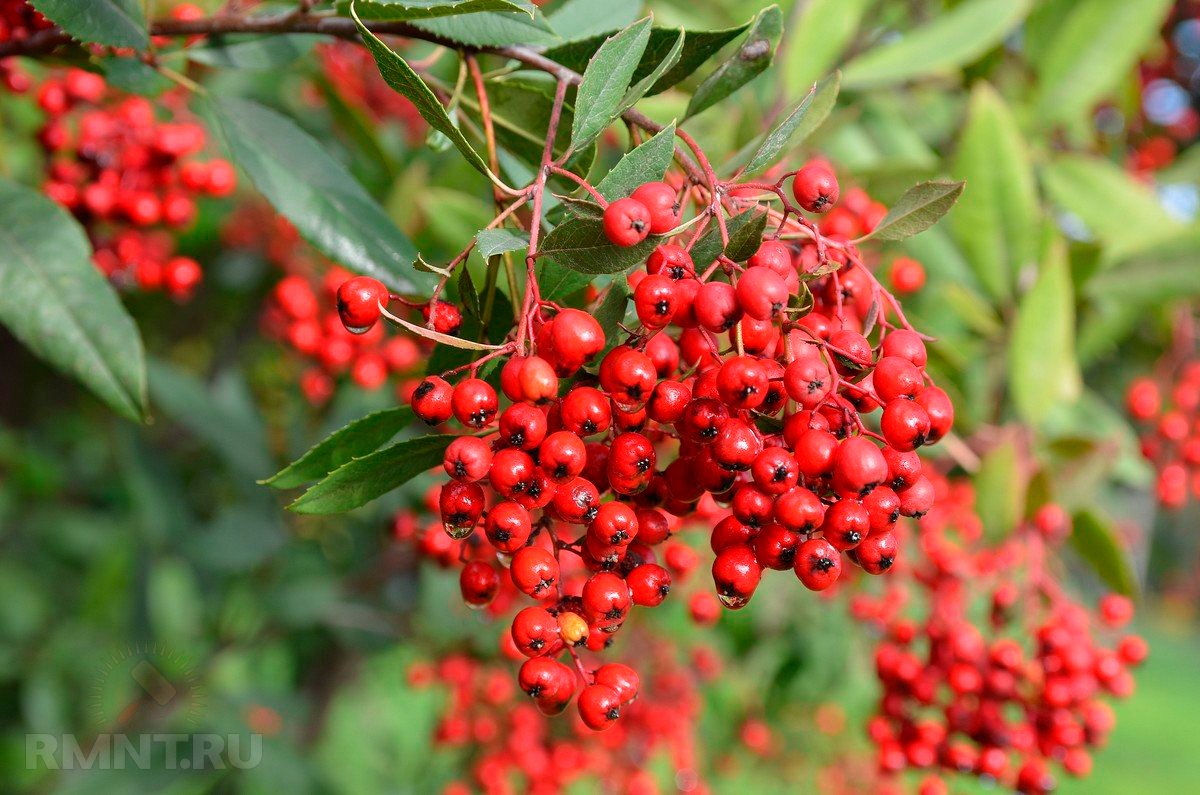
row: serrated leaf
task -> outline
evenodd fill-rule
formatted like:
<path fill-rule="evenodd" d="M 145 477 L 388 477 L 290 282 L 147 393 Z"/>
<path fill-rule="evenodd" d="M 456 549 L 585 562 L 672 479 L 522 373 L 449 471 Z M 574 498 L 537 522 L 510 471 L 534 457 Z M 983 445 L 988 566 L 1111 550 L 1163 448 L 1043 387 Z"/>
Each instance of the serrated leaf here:
<path fill-rule="evenodd" d="M 410 407 L 401 406 L 372 413 L 350 423 L 315 445 L 297 460 L 270 478 L 260 482 L 277 489 L 289 489 L 322 478 L 334 470 L 356 458 L 372 453 L 413 422 L 414 416 Z"/>
<path fill-rule="evenodd" d="M 1117 537 L 1115 530 L 1110 523 L 1091 510 L 1085 510 L 1074 514 L 1070 539 L 1072 546 L 1100 578 L 1105 583 L 1116 592 L 1133 597 L 1138 591 L 1137 582 L 1128 553 Z"/>
<path fill-rule="evenodd" d="M 142 341 L 137 328 L 110 285 L 91 262 L 91 250 L 84 231 L 67 212 L 41 193 L 0 177 L 0 322 L 33 353 L 82 383 L 122 415 L 138 422 L 146 416 L 146 374 Z M 19 379 L 19 373 L 10 373 L 10 378 Z"/>
<path fill-rule="evenodd" d="M 391 87 L 411 101 L 421 115 L 431 127 L 445 135 L 471 165 L 484 174 L 488 174 L 488 167 L 479 154 L 472 148 L 432 91 L 408 64 L 372 33 L 355 16 L 355 23 L 368 49 L 372 54 L 383 78 Z M 353 14 L 355 5 L 350 8 Z"/>
<path fill-rule="evenodd" d="M 725 255 L 730 259 L 736 262 L 742 262 L 750 258 L 761 246 L 767 222 L 767 213 L 751 209 L 746 212 L 752 215 L 746 221 L 730 231 L 728 244 L 725 248 Z"/>
<path fill-rule="evenodd" d="M 789 147 L 797 145 L 822 124 L 835 106 L 840 86 L 840 75 L 836 72 L 818 83 L 786 118 L 764 137 L 742 172 L 753 175 L 769 166 Z"/>
<path fill-rule="evenodd" d="M 356 0 L 360 18 L 375 21 L 411 21 L 485 12 L 521 12 L 532 18 L 537 7 L 523 0 Z M 350 0 L 338 0 L 337 6 L 339 13 L 346 16 L 349 12 Z"/>
<path fill-rule="evenodd" d="M 708 229 L 695 244 L 690 252 L 697 271 L 701 271 L 717 260 L 725 251 L 719 228 L 715 221 L 710 221 Z M 753 207 L 735 216 L 726 220 L 726 229 L 730 242 L 740 235 L 744 227 L 752 223 L 758 224 L 761 215 L 765 224 L 765 215 Z M 761 240 L 761 229 L 759 235 Z"/>
<path fill-rule="evenodd" d="M 556 264 L 552 262 L 543 262 L 538 265 L 537 275 L 539 287 L 543 300 L 560 302 L 565 298 L 587 287 L 592 282 L 592 277 L 588 274 L 578 272 Z"/>
<path fill-rule="evenodd" d="M 618 116 L 621 103 L 630 84 L 633 73 L 648 43 L 651 19 L 647 17 L 609 38 L 596 52 L 583 74 L 576 96 L 571 139 L 573 148 L 583 147 L 599 136 Z"/>
<path fill-rule="evenodd" d="M 639 80 L 630 87 L 619 104 L 617 111 L 618 116 L 637 104 L 663 76 L 669 70 L 678 63 L 682 55 L 685 38 L 684 30 L 680 29 L 679 34 L 674 44 L 652 72 Z"/>
<path fill-rule="evenodd" d="M 209 36 L 202 44 L 187 48 L 184 52 L 189 60 L 214 67 L 233 68 L 249 70 L 269 70 L 288 65 L 309 53 L 322 38 L 316 35 L 300 34 L 279 35 L 275 34 L 264 36 Z"/>
<path fill-rule="evenodd" d="M 946 12 L 933 15 L 930 22 L 880 46 L 868 50 L 843 67 L 843 85 L 854 90 L 897 84 L 920 78 L 948 74 L 973 61 L 1001 42 L 1023 19 L 1032 5 L 1032 0 L 967 0 Z"/>
<path fill-rule="evenodd" d="M 147 24 L 141 5 L 137 0 L 30 0 L 30 5 L 73 37 L 83 42 L 138 49 L 145 49 L 149 44 Z"/>
<path fill-rule="evenodd" d="M 550 46 L 560 42 L 560 38 L 551 28 L 540 11 L 531 16 L 523 13 L 485 12 L 414 21 L 414 26 L 459 43 L 482 47 L 498 47 L 519 45 L 532 46 Z"/>
<path fill-rule="evenodd" d="M 604 210 L 599 204 L 593 201 L 584 199 L 580 199 L 568 196 L 557 196 L 564 210 L 568 212 L 573 216 L 578 218 L 603 219 Z"/>
<path fill-rule="evenodd" d="M 292 511 L 303 514 L 329 514 L 342 513 L 364 505 L 400 486 L 440 463 L 448 446 L 458 436 L 450 435 L 430 435 L 400 442 L 370 454 L 355 458 L 336 469 L 309 489 L 288 507 Z"/>
<path fill-rule="evenodd" d="M 979 81 L 972 91 L 967 122 L 960 139 L 953 167 L 953 176 L 968 183 L 971 187 L 959 204 L 949 225 L 977 277 L 994 301 L 1004 303 L 1011 299 L 1018 274 L 1034 263 L 1040 209 L 1029 151 L 1014 118 L 1001 97 L 987 82 Z"/>
<path fill-rule="evenodd" d="M 1039 117 L 1050 124 L 1083 119 L 1104 96 L 1115 91 L 1159 35 L 1160 26 L 1173 4 L 1170 0 L 1090 0 L 1071 4 L 1070 13 L 1055 27 L 1053 37 L 1035 63 L 1037 75 L 1034 107 Z"/>
<path fill-rule="evenodd" d="M 782 13 L 777 5 L 772 5 L 761 11 L 751 24 L 745 40 L 735 53 L 704 80 L 692 95 L 684 118 L 691 118 L 728 97 L 766 70 L 772 62 L 782 31 Z"/>
<path fill-rule="evenodd" d="M 1017 443 L 1011 438 L 1007 438 L 982 457 L 981 464 L 973 479 L 976 497 L 975 506 L 984 528 L 985 537 L 994 542 L 1004 539 L 1012 532 L 1023 515 L 1026 491 L 1025 475 L 1022 471 Z"/>
<path fill-rule="evenodd" d="M 837 63 L 857 32 L 871 0 L 808 0 L 787 22 L 785 51 L 779 69 L 785 90 L 790 94 L 808 90 L 812 83 L 830 71 Z"/>
<path fill-rule="evenodd" d="M 610 201 L 627 196 L 638 187 L 647 182 L 661 180 L 671 164 L 674 154 L 675 125 L 673 121 L 661 131 L 626 154 L 596 186 L 597 192 Z"/>
<path fill-rule="evenodd" d="M 601 219 L 571 218 L 558 226 L 544 239 L 538 256 L 547 256 L 557 264 L 582 273 L 593 274 L 604 274 L 624 272 L 643 262 L 661 241 L 659 236 L 651 236 L 637 245 L 626 247 L 615 246 L 607 239 Z"/>
<path fill-rule="evenodd" d="M 565 0 L 549 16 L 547 21 L 553 30 L 566 40 L 577 40 L 597 35 L 606 35 L 610 32 L 622 29 L 637 20 L 642 4 L 642 0 L 607 0 L 600 2 L 593 0 Z"/>
<path fill-rule="evenodd" d="M 232 155 L 275 209 L 291 221 L 305 238 L 329 258 L 350 269 L 379 279 L 398 291 L 407 291 L 414 287 L 408 276 L 411 262 L 419 255 L 413 245 L 372 197 L 315 140 L 284 115 L 244 99 L 214 98 L 212 105 L 219 127 Z"/>
<path fill-rule="evenodd" d="M 893 206 L 872 232 L 862 239 L 902 240 L 926 230 L 947 214 L 962 193 L 964 182 L 932 182 L 920 183 L 909 189 Z"/>
<path fill-rule="evenodd" d="M 1075 305 L 1073 287 L 1064 243 L 1057 239 L 1044 254 L 1038 281 L 1022 299 L 1014 322 L 1008 348 L 1009 386 L 1016 410 L 1026 422 L 1038 427 L 1054 406 L 1073 403 L 1081 392 L 1081 378 L 1075 356 Z"/>
<path fill-rule="evenodd" d="M 488 230 L 481 230 L 476 236 L 476 251 L 485 258 L 527 248 L 529 243 L 529 234 L 524 232 L 508 229 L 492 229 Z"/>

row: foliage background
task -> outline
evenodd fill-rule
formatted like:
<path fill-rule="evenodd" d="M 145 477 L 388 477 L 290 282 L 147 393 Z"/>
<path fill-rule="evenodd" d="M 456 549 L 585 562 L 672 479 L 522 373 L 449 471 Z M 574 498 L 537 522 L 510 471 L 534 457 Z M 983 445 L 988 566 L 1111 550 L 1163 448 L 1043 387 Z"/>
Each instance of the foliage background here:
<path fill-rule="evenodd" d="M 149 350 L 153 422 L 144 428 L 122 420 L 0 333 L 0 749 L 0 779 L 7 789 L 41 792 L 430 792 L 460 761 L 428 752 L 438 694 L 407 688 L 405 667 L 435 650 L 463 646 L 488 649 L 495 630 L 461 607 L 445 574 L 418 570 L 388 547 L 386 524 L 392 509 L 420 492 L 416 483 L 347 517 L 300 517 L 282 512 L 281 498 L 254 484 L 330 431 L 393 398 L 344 388 L 326 412 L 314 414 L 296 392 L 297 365 L 258 333 L 257 312 L 276 274 L 255 256 L 221 249 L 216 229 L 228 207 L 214 202 L 185 244 L 207 266 L 209 279 L 197 300 L 178 308 L 153 295 L 127 297 Z M 805 144 L 885 203 L 917 179 L 966 178 L 968 191 L 950 218 L 899 247 L 926 264 L 930 285 L 911 303 L 914 322 L 938 335 L 935 357 L 939 383 L 952 385 L 962 435 L 983 440 L 977 486 L 990 533 L 1003 534 L 1036 501 L 1045 480 L 1070 509 L 1094 512 L 1104 533 L 1131 541 L 1130 566 L 1146 604 L 1137 621 L 1154 649 L 1132 700 L 1118 706 L 1118 728 L 1088 781 L 1063 785 L 1066 792 L 1195 791 L 1200 777 L 1188 705 L 1200 698 L 1194 676 L 1200 645 L 1194 606 L 1172 583 L 1196 574 L 1196 511 L 1159 517 L 1145 492 L 1152 479 L 1119 408 L 1123 386 L 1164 352 L 1177 302 L 1200 294 L 1195 149 L 1144 185 L 1123 170 L 1140 104 L 1136 62 L 1158 48 L 1167 0 L 969 0 L 943 3 L 890 0 L 801 0 L 783 4 L 787 27 L 774 70 L 692 122 L 696 136 L 714 151 L 735 152 L 833 68 L 842 68 L 842 96 L 831 120 Z M 710 748 L 724 748 L 744 714 L 765 712 L 786 736 L 790 752 L 766 765 L 739 750 L 712 780 L 717 792 L 803 783 L 844 744 L 865 748 L 860 729 L 873 697 L 866 675 L 869 647 L 838 606 L 774 587 L 745 614 L 727 616 L 716 630 L 697 630 L 676 604 L 651 620 L 680 643 L 710 642 L 732 659 L 711 690 L 702 731 Z M 59 772 L 24 769 L 25 734 L 102 732 L 105 713 L 89 701 L 109 659 L 153 643 L 180 656 L 200 684 L 202 730 L 226 733 L 271 727 L 261 767 L 245 771 Z M 206 81 L 213 93 L 251 96 L 286 112 L 331 149 L 384 205 L 429 261 L 445 260 L 490 219 L 485 183 L 453 152 L 408 145 L 397 129 L 355 125 L 307 102 L 304 84 L 318 73 L 311 56 L 278 71 L 215 70 Z M 740 23 L 768 4 L 752 0 L 653 0 L 656 24 L 712 30 Z M 27 178 L 37 165 L 28 137 L 37 117 L 25 101 L 0 96 L 0 171 Z M 819 701 L 842 702 L 850 716 L 845 736 L 833 741 L 812 731 L 811 711 Z M 682 116 L 688 95 L 672 90 L 643 104 L 659 121 Z M 1102 591 L 1097 576 L 1075 559 L 1067 561 L 1077 589 L 1094 596 Z M 1102 102 L 1126 122 L 1116 134 L 1097 133 L 1095 109 Z M 1032 451 L 1048 473 L 1028 488 L 1017 451 Z M 612 3 L 634 20 L 641 3 Z"/>

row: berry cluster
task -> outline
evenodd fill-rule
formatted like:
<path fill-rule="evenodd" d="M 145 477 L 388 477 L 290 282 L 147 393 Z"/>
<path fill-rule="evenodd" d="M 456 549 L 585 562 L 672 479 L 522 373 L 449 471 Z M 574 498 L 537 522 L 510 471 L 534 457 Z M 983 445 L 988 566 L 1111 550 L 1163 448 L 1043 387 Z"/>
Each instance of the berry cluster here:
<path fill-rule="evenodd" d="M 574 699 L 587 726 L 608 729 L 638 692 L 634 684 L 606 679 L 581 661 L 579 650 L 602 651 L 636 606 L 659 606 L 672 588 L 672 571 L 658 562 L 676 520 L 721 505 L 710 526 L 714 591 L 689 603 L 697 622 L 715 621 L 719 603 L 736 610 L 749 602 L 767 569 L 792 571 L 806 588 L 823 591 L 839 579 L 844 559 L 873 575 L 887 572 L 899 552 L 893 531 L 901 515 L 919 517 L 932 507 L 934 492 L 915 450 L 945 436 L 953 421 L 951 401 L 927 376 L 925 344 L 843 234 L 825 234 L 803 214 L 835 211 L 840 187 L 829 165 L 815 161 L 771 184 L 741 182 L 733 210 L 767 190 L 784 200 L 777 227 L 742 263 L 722 256 L 699 270 L 690 253 L 707 224 L 724 230 L 724 214 L 700 211 L 694 233 L 681 218 L 691 188 L 666 182 L 645 183 L 626 198 L 607 203 L 583 182 L 603 208 L 603 229 L 614 246 L 635 246 L 655 234 L 661 242 L 628 281 L 638 325 L 617 345 L 590 313 L 540 300 L 532 278 L 514 340 L 454 372 L 427 376 L 411 394 L 415 416 L 436 427 L 453 421 L 465 431 L 446 448 L 438 509 L 446 534 L 453 540 L 475 539 L 460 548 L 463 599 L 476 607 L 492 602 L 506 579 L 536 603 L 516 613 L 511 638 L 527 660 L 520 679 L 543 713 L 559 713 Z M 393 301 L 410 305 L 373 279 L 358 276 L 339 287 L 337 302 L 343 325 L 354 333 L 369 333 Z M 405 327 L 444 341 L 456 326 L 457 310 L 435 297 L 426 307 L 424 328 L 404 321 Z M 844 231 L 852 235 L 883 216 L 870 204 L 842 215 Z M 880 408 L 878 432 L 863 419 Z M 796 205 L 783 194 L 789 179 Z M 575 669 L 555 659 L 565 651 Z"/>
<path fill-rule="evenodd" d="M 171 230 L 186 227 L 196 218 L 198 196 L 227 197 L 236 187 L 236 175 L 230 163 L 215 159 L 204 163 L 196 158 L 208 142 L 204 128 L 187 118 L 182 95 L 166 94 L 156 105 L 143 98 L 119 96 L 100 75 L 76 68 L 49 75 L 37 88 L 37 101 L 47 118 L 38 136 L 47 157 L 46 193 L 73 213 L 84 224 L 94 241 L 96 266 L 118 285 L 166 292 L 179 300 L 191 296 L 203 277 L 197 261 L 175 254 L 171 236 L 151 234 L 151 230 Z M 169 109 L 171 120 L 157 118 L 156 107 Z"/>
<path fill-rule="evenodd" d="M 908 769 L 932 771 L 919 790 L 925 795 L 948 792 L 942 774 L 972 775 L 1032 795 L 1053 790 L 1055 764 L 1073 776 L 1085 776 L 1091 768 L 1090 749 L 1103 745 L 1115 721 L 1106 699 L 1128 697 L 1134 689 L 1130 671 L 1147 657 L 1147 644 L 1136 635 L 1121 636 L 1111 649 L 1097 642 L 1097 625 L 1111 633 L 1131 620 L 1133 608 L 1129 599 L 1112 593 L 1101 600 L 1098 618 L 1068 596 L 1047 572 L 1046 552 L 1071 534 L 1071 519 L 1057 504 L 1048 504 L 1004 543 L 992 547 L 981 542 L 981 525 L 970 484 L 934 476 L 939 500 L 921 526 L 922 564 L 891 579 L 881 598 L 855 597 L 852 611 L 884 634 L 875 653 L 876 672 L 883 689 L 878 715 L 871 720 L 868 733 L 878 749 L 878 766 L 886 777 Z M 987 599 L 990 633 L 971 623 L 972 605 L 977 596 Z M 914 603 L 923 606 L 918 619 L 911 608 Z"/>
<path fill-rule="evenodd" d="M 1159 502 L 1167 508 L 1178 509 L 1186 504 L 1190 495 L 1200 499 L 1200 361 L 1191 360 L 1177 370 L 1177 379 L 1166 396 L 1160 383 L 1151 378 L 1139 378 L 1129 386 L 1126 397 L 1127 410 L 1134 419 L 1149 426 L 1141 441 L 1142 452 L 1146 459 L 1153 463 L 1158 473 L 1156 493 Z"/>
<path fill-rule="evenodd" d="M 401 126 L 410 145 L 420 144 L 428 127 L 410 100 L 390 88 L 380 75 L 370 54 L 361 47 L 349 42 L 335 42 L 321 45 L 316 49 L 324 78 L 340 99 L 376 121 L 395 121 Z"/>
<path fill-rule="evenodd" d="M 452 783 L 443 790 L 444 795 L 462 795 L 477 791 L 493 795 L 520 792 L 547 794 L 564 792 L 582 783 L 604 781 L 606 791 L 648 795 L 661 791 L 647 761 L 665 754 L 669 761 L 678 789 L 699 794 L 707 791 L 699 779 L 695 731 L 700 702 L 696 684 L 705 671 L 703 654 L 684 665 L 676 660 L 677 648 L 660 638 L 646 636 L 643 655 L 648 667 L 647 695 L 631 705 L 621 723 L 596 743 L 594 734 L 579 719 L 569 726 L 549 720 L 531 705 L 516 700 L 517 693 L 508 666 L 453 653 L 432 664 L 417 664 L 408 672 L 413 687 L 440 685 L 448 690 L 448 698 L 433 737 L 438 748 L 468 750 L 470 760 L 469 777 Z M 638 676 L 625 666 L 611 663 L 597 672 L 597 676 L 625 687 Z M 521 687 L 538 687 L 527 681 L 531 675 L 522 670 Z"/>
<path fill-rule="evenodd" d="M 0 42 L 19 41 L 27 38 L 37 31 L 53 27 L 52 23 L 44 17 L 24 0 L 0 0 Z"/>

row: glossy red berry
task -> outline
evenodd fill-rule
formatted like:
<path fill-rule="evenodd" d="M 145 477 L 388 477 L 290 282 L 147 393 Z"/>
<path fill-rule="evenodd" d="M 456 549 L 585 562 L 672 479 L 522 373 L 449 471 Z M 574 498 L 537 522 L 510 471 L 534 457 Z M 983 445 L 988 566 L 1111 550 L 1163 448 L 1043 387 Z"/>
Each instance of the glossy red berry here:
<path fill-rule="evenodd" d="M 454 439 L 447 448 L 443 460 L 443 469 L 452 479 L 464 482 L 474 482 L 486 477 L 490 469 L 493 457 L 490 445 L 476 437 L 462 436 Z"/>
<path fill-rule="evenodd" d="M 626 578 L 634 604 L 645 607 L 655 607 L 662 603 L 670 591 L 672 583 L 670 573 L 664 567 L 651 563 L 645 563 L 633 568 Z"/>
<path fill-rule="evenodd" d="M 621 715 L 621 701 L 618 692 L 611 687 L 604 685 L 594 684 L 585 687 L 580 694 L 577 702 L 580 716 L 587 727 L 595 731 L 602 731 L 609 728 Z"/>
<path fill-rule="evenodd" d="M 793 194 L 798 204 L 807 211 L 817 213 L 825 213 L 837 202 L 840 194 L 837 178 L 828 167 L 820 163 L 811 163 L 798 170 L 793 182 Z"/>
<path fill-rule="evenodd" d="M 816 591 L 825 590 L 836 582 L 841 572 L 841 562 L 840 553 L 827 540 L 818 538 L 805 541 L 798 547 L 795 558 L 794 570 L 797 577 L 806 588 Z"/>
<path fill-rule="evenodd" d="M 635 245 L 646 239 L 651 232 L 652 218 L 649 210 L 645 205 L 633 198 L 623 198 L 613 202 L 604 210 L 603 223 L 606 236 L 613 245 L 627 247 Z"/>
<path fill-rule="evenodd" d="M 727 608 L 739 609 L 748 604 L 761 579 L 762 567 L 751 548 L 747 546 L 731 546 L 717 554 L 712 567 L 712 574 L 718 597 Z"/>
<path fill-rule="evenodd" d="M 738 303 L 747 316 L 758 320 L 769 321 L 778 316 L 787 305 L 789 297 L 788 288 L 783 278 L 769 267 L 758 266 L 747 268 L 742 274 L 737 283 L 736 292 Z"/>
<path fill-rule="evenodd" d="M 650 219 L 650 233 L 658 235 L 665 234 L 679 225 L 681 218 L 681 208 L 677 191 L 665 182 L 649 182 L 640 186 L 631 194 L 631 198 L 639 202 L 648 210 Z"/>
<path fill-rule="evenodd" d="M 513 555 L 509 570 L 513 584 L 523 593 L 535 599 L 542 600 L 550 598 L 556 595 L 559 582 L 559 564 L 553 553 L 541 547 L 535 546 L 524 546 Z"/>
<path fill-rule="evenodd" d="M 480 608 L 485 607 L 493 601 L 499 589 L 500 581 L 499 574 L 492 565 L 479 561 L 471 561 L 464 566 L 460 573 L 459 581 L 462 598 L 467 605 L 474 608 Z"/>
<path fill-rule="evenodd" d="M 514 618 L 511 627 L 512 638 L 518 650 L 527 657 L 537 657 L 551 654 L 560 646 L 559 628 L 556 619 L 544 608 L 533 606 L 522 609 Z"/>
<path fill-rule="evenodd" d="M 337 290 L 337 309 L 342 322 L 346 329 L 355 334 L 362 334 L 374 326 L 381 316 L 380 304 L 386 305 L 388 301 L 388 289 L 381 281 L 368 277 L 356 277 L 343 283 Z"/>
<path fill-rule="evenodd" d="M 481 428 L 491 423 L 498 409 L 498 397 L 493 387 L 484 380 L 476 378 L 468 378 L 458 383 L 454 388 L 451 401 L 452 412 L 457 420 L 467 428 Z"/>
<path fill-rule="evenodd" d="M 438 376 L 429 376 L 422 380 L 415 389 L 411 397 L 410 404 L 415 415 L 429 425 L 438 425 L 446 421 L 453 415 L 452 400 L 454 389 L 446 380 Z"/>
<path fill-rule="evenodd" d="M 695 267 L 689 252 L 684 248 L 676 244 L 663 244 L 656 247 L 647 260 L 647 272 L 652 275 L 661 274 L 675 281 L 687 279 L 691 280 L 695 275 Z"/>

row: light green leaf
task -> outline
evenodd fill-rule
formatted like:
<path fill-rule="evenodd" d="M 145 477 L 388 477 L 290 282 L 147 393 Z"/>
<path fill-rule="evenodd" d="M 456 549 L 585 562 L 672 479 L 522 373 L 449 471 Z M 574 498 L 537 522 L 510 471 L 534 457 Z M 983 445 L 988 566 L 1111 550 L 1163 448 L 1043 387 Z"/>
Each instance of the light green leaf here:
<path fill-rule="evenodd" d="M 138 49 L 145 49 L 149 44 L 147 23 L 139 0 L 34 0 L 30 0 L 30 5 L 73 37 L 83 42 Z"/>
<path fill-rule="evenodd" d="M 208 66 L 254 70 L 269 70 L 285 66 L 308 54 L 322 37 L 314 35 L 300 34 L 280 35 L 274 34 L 265 36 L 212 36 L 207 38 L 204 43 L 184 50 L 188 59 Z"/>
<path fill-rule="evenodd" d="M 507 229 L 481 230 L 476 236 L 476 251 L 485 258 L 527 248 L 529 241 L 528 233 Z"/>
<path fill-rule="evenodd" d="M 613 31 L 619 30 L 635 22 L 638 18 L 642 4 L 642 0 L 605 0 L 599 3 L 595 0 L 565 0 L 549 16 L 547 21 L 554 31 L 566 40 L 578 40 L 600 34 L 607 35 Z"/>
<path fill-rule="evenodd" d="M 1043 254 L 1041 271 L 1033 287 L 1021 300 L 1013 326 L 1008 348 L 1009 386 L 1013 402 L 1020 416 L 1030 424 L 1039 425 L 1056 405 L 1069 404 L 1078 398 L 1081 390 L 1081 378 L 1075 356 L 1075 324 L 1073 287 L 1064 242 L 1056 239 Z"/>
<path fill-rule="evenodd" d="M 304 514 L 329 514 L 342 513 L 361 506 L 398 487 L 440 463 L 448 446 L 458 436 L 450 435 L 430 435 L 399 442 L 376 452 L 353 459 L 336 469 L 309 489 L 288 507 L 293 511 Z"/>
<path fill-rule="evenodd" d="M 673 121 L 661 131 L 626 154 L 596 186 L 598 192 L 606 199 L 610 201 L 627 196 L 638 187 L 647 182 L 661 180 L 672 161 L 674 152 L 675 126 Z"/>
<path fill-rule="evenodd" d="M 1095 276 L 1086 283 L 1086 292 L 1097 299 L 1114 298 L 1125 304 L 1141 304 L 1162 303 L 1200 296 L 1200 230 L 1190 227 L 1175 235 L 1143 248 L 1129 253 L 1125 258 Z"/>
<path fill-rule="evenodd" d="M 987 82 L 979 81 L 973 89 L 965 128 L 960 139 L 953 167 L 953 176 L 968 183 L 969 188 L 953 214 L 950 225 L 974 272 L 994 301 L 1004 303 L 1010 300 L 1017 276 L 1034 262 L 1040 209 L 1029 151 L 1012 115 L 1002 98 Z"/>
<path fill-rule="evenodd" d="M 1012 533 L 1023 514 L 1027 488 L 1016 441 L 1007 437 L 982 457 L 981 464 L 973 479 L 976 494 L 975 505 L 976 511 L 982 522 L 986 538 L 994 542 L 1005 538 Z"/>
<path fill-rule="evenodd" d="M 1072 121 L 1085 117 L 1104 96 L 1116 90 L 1140 58 L 1159 37 L 1159 29 L 1172 4 L 1171 0 L 1087 0 L 1071 4 L 1070 13 L 1055 30 L 1055 35 L 1036 64 L 1037 75 L 1035 108 L 1039 117 L 1049 123 Z"/>
<path fill-rule="evenodd" d="M 249 101 L 235 98 L 214 98 L 212 106 L 223 136 L 233 156 L 276 210 L 290 220 L 307 240 L 328 257 L 350 269 L 379 279 L 398 291 L 413 289 L 407 273 L 418 251 L 369 194 L 315 140 L 284 115 Z"/>
<path fill-rule="evenodd" d="M 890 209 L 884 218 L 865 239 L 902 240 L 924 231 L 946 215 L 963 192 L 964 182 L 937 182 L 921 182 L 905 193 Z"/>
<path fill-rule="evenodd" d="M 76 378 L 122 415 L 136 421 L 146 417 L 146 378 L 143 346 L 137 328 L 111 286 L 91 262 L 91 250 L 84 231 L 67 212 L 41 193 L 0 177 L 0 321 L 25 347 L 69 376 Z M 20 380 L 20 373 L 9 373 L 10 378 Z"/>
<path fill-rule="evenodd" d="M 1116 531 L 1110 522 L 1091 510 L 1083 510 L 1074 515 L 1070 541 L 1073 548 L 1091 567 L 1104 583 L 1117 592 L 1129 596 L 1136 596 L 1138 589 L 1137 582 L 1127 550 L 1118 539 Z"/>
<path fill-rule="evenodd" d="M 550 46 L 560 42 L 560 38 L 550 27 L 541 13 L 537 11 L 533 16 L 521 13 L 486 12 L 414 21 L 414 26 L 447 39 L 467 45 L 482 47 L 498 47 L 519 45 L 530 46 Z"/>
<path fill-rule="evenodd" d="M 521 12 L 532 18 L 537 7 L 523 0 L 356 0 L 358 12 L 361 19 L 376 21 L 411 21 L 485 12 Z M 351 0 L 338 0 L 337 7 L 340 14 L 347 15 Z"/>
<path fill-rule="evenodd" d="M 600 135 L 618 115 L 621 103 L 649 39 L 651 19 L 647 18 L 632 25 L 611 37 L 599 48 L 589 63 L 577 91 L 571 138 L 573 147 L 583 147 Z"/>
<path fill-rule="evenodd" d="M 1000 43 L 1020 22 L 1031 8 L 1032 0 L 967 0 L 948 11 L 932 15 L 931 22 L 904 34 L 900 38 L 869 50 L 857 57 L 843 68 L 843 86 L 854 90 L 897 84 L 915 79 L 948 74 L 975 60 Z"/>
<path fill-rule="evenodd" d="M 332 434 L 314 446 L 293 463 L 261 483 L 280 489 L 293 488 L 324 477 L 334 470 L 356 458 L 373 452 L 413 422 L 414 416 L 410 407 L 401 406 L 372 413 L 350 423 Z"/>
<path fill-rule="evenodd" d="M 614 246 L 607 238 L 602 221 L 598 219 L 571 218 L 558 226 L 543 240 L 539 255 L 548 257 L 559 265 L 582 273 L 593 274 L 617 273 L 626 271 L 643 262 L 661 241 L 661 237 L 652 235 L 637 245 L 626 247 Z"/>
<path fill-rule="evenodd" d="M 824 122 L 836 104 L 840 82 L 840 74 L 834 73 L 815 85 L 791 113 L 765 136 L 743 170 L 747 174 L 753 174 L 772 165 L 784 151 L 801 142 Z"/>
<path fill-rule="evenodd" d="M 730 96 L 768 68 L 772 62 L 782 31 L 782 13 L 777 5 L 771 5 L 760 12 L 751 24 L 745 40 L 736 51 L 698 86 L 690 101 L 684 119 L 689 118 L 698 114 Z"/>
<path fill-rule="evenodd" d="M 463 155 L 467 162 L 484 174 L 488 173 L 487 165 L 467 141 L 432 91 L 408 64 L 372 33 L 356 17 L 355 22 L 368 49 L 372 54 L 383 78 L 390 86 L 410 100 L 430 126 L 445 135 Z"/>
<path fill-rule="evenodd" d="M 832 69 L 858 30 L 865 12 L 871 0 L 809 0 L 794 5 L 794 11 L 786 26 L 780 75 L 786 91 L 791 95 L 808 90 L 812 84 Z"/>

